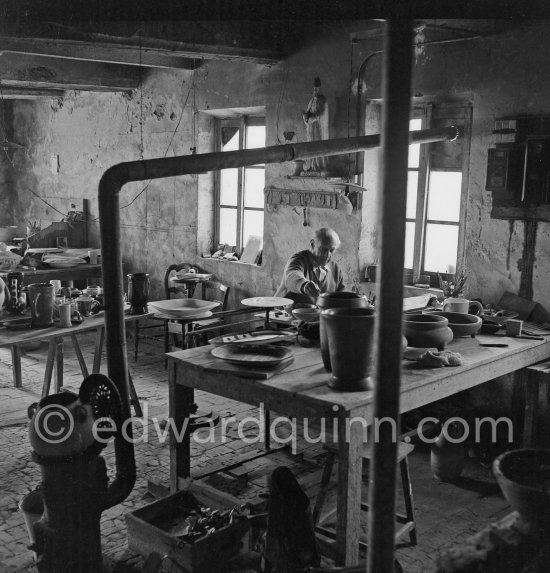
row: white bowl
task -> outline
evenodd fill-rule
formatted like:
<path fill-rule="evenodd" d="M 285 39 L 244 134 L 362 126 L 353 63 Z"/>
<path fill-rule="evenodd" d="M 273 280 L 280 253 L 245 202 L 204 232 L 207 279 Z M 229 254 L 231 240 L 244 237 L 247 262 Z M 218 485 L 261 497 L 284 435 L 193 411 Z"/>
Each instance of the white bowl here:
<path fill-rule="evenodd" d="M 205 301 L 198 299 L 189 298 L 189 299 L 181 298 L 183 299 L 174 299 L 150 302 L 148 302 L 148 305 L 158 312 L 164 315 L 176 318 L 185 318 L 188 316 L 195 316 L 200 312 L 206 312 L 211 310 L 220 305 L 220 301 Z"/>

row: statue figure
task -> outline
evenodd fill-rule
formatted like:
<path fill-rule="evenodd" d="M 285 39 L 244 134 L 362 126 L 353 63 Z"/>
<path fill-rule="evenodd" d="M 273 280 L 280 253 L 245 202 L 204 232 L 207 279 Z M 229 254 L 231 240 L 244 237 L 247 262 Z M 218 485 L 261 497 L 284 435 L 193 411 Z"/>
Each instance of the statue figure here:
<path fill-rule="evenodd" d="M 308 104 L 306 111 L 302 111 L 302 117 L 306 127 L 307 142 L 329 139 L 328 128 L 329 121 L 328 114 L 328 103 L 324 95 L 320 94 L 321 80 L 317 76 L 314 80 L 313 95 Z M 307 161 L 305 167 L 306 172 L 319 172 L 327 171 L 327 157 L 316 157 Z"/>

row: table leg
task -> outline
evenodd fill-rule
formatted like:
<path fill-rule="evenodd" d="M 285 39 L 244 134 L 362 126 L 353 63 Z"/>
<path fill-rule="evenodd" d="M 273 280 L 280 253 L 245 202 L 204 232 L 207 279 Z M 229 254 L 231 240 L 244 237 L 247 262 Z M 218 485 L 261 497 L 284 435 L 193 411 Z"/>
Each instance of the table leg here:
<path fill-rule="evenodd" d="M 56 392 L 60 392 L 63 385 L 63 348 L 63 339 L 60 337 L 55 339 L 56 345 L 57 345 L 56 352 L 55 366 L 56 378 L 55 376 L 56 384 Z"/>
<path fill-rule="evenodd" d="M 348 418 L 344 416 L 339 416 L 338 423 L 339 460 L 338 469 L 337 506 L 336 540 L 342 562 L 336 565 L 358 565 L 359 555 L 360 520 L 362 468 L 362 455 L 363 429 L 361 423 L 346 424 Z M 349 442 L 346 438 L 346 428 L 349 424 Z"/>
<path fill-rule="evenodd" d="M 137 417 L 143 417 L 143 412 L 140 405 L 139 400 L 130 372 L 128 372 L 129 387 L 130 399 L 130 403 L 134 406 L 134 410 Z"/>
<path fill-rule="evenodd" d="M 48 352 L 44 379 L 42 393 L 41 397 L 43 398 L 49 395 L 51 381 L 57 349 L 57 343 L 56 339 L 49 339 Z"/>
<path fill-rule="evenodd" d="M 12 345 L 11 350 L 12 364 L 13 372 L 14 388 L 22 388 L 21 358 L 21 352 L 20 347 L 16 345 Z"/>
<path fill-rule="evenodd" d="M 177 384 L 177 377 L 183 371 L 173 361 L 169 361 L 168 368 L 169 392 L 169 417 L 168 422 L 170 430 L 170 492 L 175 493 L 178 489 L 178 481 L 180 477 L 186 478 L 190 476 L 190 433 L 186 426 L 189 422 L 194 402 L 194 389 Z"/>
<path fill-rule="evenodd" d="M 105 334 L 104 330 L 104 326 L 97 327 L 96 334 L 93 365 L 92 373 L 96 374 L 100 372 L 101 363 L 101 359 Z"/>
<path fill-rule="evenodd" d="M 86 378 L 89 374 L 88 369 L 78 342 L 77 338 L 75 334 L 71 334 L 71 338 L 76 355 L 81 369 L 82 375 Z"/>
<path fill-rule="evenodd" d="M 525 404 L 523 425 L 522 446 L 525 448 L 530 448 L 534 447 L 534 441 L 536 434 L 536 424 L 538 412 L 539 388 L 538 376 L 541 375 L 537 372 L 528 372 L 525 382 Z"/>

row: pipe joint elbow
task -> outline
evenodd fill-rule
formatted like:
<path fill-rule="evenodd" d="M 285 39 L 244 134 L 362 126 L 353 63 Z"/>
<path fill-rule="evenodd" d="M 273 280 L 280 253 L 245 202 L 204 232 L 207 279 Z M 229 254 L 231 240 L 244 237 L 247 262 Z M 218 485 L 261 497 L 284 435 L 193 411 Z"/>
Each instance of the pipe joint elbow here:
<path fill-rule="evenodd" d="M 114 194 L 119 194 L 122 187 L 125 184 L 129 181 L 129 171 L 126 163 L 120 163 L 112 166 L 104 172 L 99 183 L 99 190 L 98 195 L 101 203 L 101 198 L 105 196 L 110 196 Z"/>

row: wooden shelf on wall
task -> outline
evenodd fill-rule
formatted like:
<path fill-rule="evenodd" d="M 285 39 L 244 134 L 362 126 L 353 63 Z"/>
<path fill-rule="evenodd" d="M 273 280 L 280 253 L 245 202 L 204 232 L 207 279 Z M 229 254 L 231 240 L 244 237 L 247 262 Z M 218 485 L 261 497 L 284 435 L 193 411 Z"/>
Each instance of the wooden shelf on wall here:
<path fill-rule="evenodd" d="M 491 212 L 491 218 L 509 220 L 529 220 L 546 221 L 550 222 L 550 205 L 545 204 L 531 207 L 507 206 L 493 206 Z"/>
<path fill-rule="evenodd" d="M 352 213 L 356 213 L 362 208 L 362 194 L 365 189 L 355 184 L 341 180 L 337 181 L 328 180 L 321 178 L 303 178 L 290 176 L 284 179 L 279 179 L 275 181 L 265 189 L 267 205 L 272 206 L 307 207 L 332 209 L 346 211 L 351 203 Z"/>

